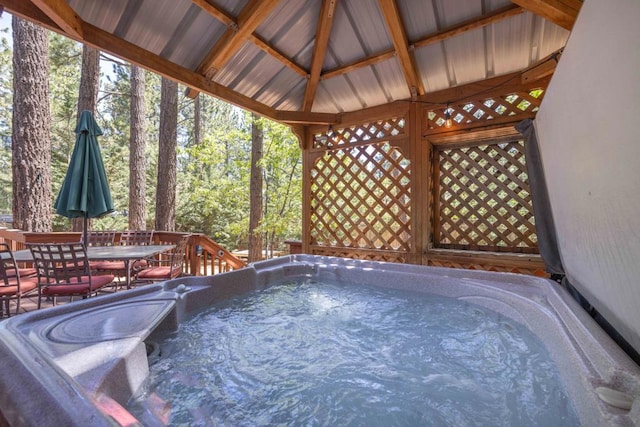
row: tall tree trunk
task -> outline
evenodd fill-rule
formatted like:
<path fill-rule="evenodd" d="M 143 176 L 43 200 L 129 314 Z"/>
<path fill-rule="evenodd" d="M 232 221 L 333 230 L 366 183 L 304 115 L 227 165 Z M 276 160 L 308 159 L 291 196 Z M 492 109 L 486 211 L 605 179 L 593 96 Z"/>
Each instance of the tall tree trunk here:
<path fill-rule="evenodd" d="M 194 102 L 194 146 L 199 146 L 201 142 L 201 96 L 199 92 L 195 97 Z M 198 162 L 199 176 L 200 179 L 203 179 L 204 175 L 204 162 Z"/>
<path fill-rule="evenodd" d="M 201 95 L 199 93 L 194 100 L 194 145 L 200 145 L 201 141 L 201 104 L 200 100 Z"/>
<path fill-rule="evenodd" d="M 128 220 L 129 228 L 133 230 L 146 230 L 146 201 L 145 197 L 146 165 L 145 153 L 146 149 L 145 132 L 146 127 L 145 92 L 145 73 L 143 69 L 135 65 L 131 65 L 131 87 L 130 110 L 130 145 L 129 168 L 129 205 Z"/>
<path fill-rule="evenodd" d="M 100 67 L 99 69 L 100 57 L 100 51 L 84 45 L 83 50 L 81 76 L 78 101 L 78 119 L 83 111 L 90 110 L 95 116 L 97 109 L 97 101 L 99 89 Z"/>
<path fill-rule="evenodd" d="M 162 77 L 160 121 L 157 186 L 155 230 L 175 231 L 176 176 L 177 172 L 177 157 L 176 153 L 177 143 L 177 118 L 178 106 L 177 99 L 178 87 L 177 83 Z"/>
<path fill-rule="evenodd" d="M 83 48 L 81 75 L 79 90 L 77 116 L 78 120 L 83 110 L 87 110 L 92 112 L 95 116 L 97 109 L 97 100 L 99 88 L 99 73 L 100 51 L 84 45 Z M 73 221 L 73 231 L 82 231 L 84 224 L 83 218 L 75 218 Z"/>
<path fill-rule="evenodd" d="M 47 232 L 52 230 L 51 147 L 50 129 L 51 125 L 48 78 L 49 69 L 48 58 L 48 38 L 46 30 L 14 16 L 12 21 L 13 31 L 13 60 L 14 82 L 12 133 L 13 211 L 14 227 L 28 231 Z"/>
<path fill-rule="evenodd" d="M 257 115 L 252 112 L 252 146 L 251 163 L 250 186 L 250 211 L 249 232 L 248 255 L 248 262 L 254 262 L 262 259 L 262 236 L 257 230 L 261 222 L 263 213 L 263 197 L 262 193 L 263 183 L 263 169 L 261 162 L 263 155 L 263 132 L 262 123 Z"/>

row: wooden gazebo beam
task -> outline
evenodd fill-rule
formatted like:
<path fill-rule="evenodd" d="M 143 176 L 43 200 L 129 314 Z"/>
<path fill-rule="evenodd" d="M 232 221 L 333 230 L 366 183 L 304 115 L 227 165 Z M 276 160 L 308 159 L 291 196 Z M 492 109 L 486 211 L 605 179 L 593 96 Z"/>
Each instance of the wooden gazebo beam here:
<path fill-rule="evenodd" d="M 391 59 L 397 55 L 395 49 L 389 49 L 363 59 L 361 59 L 351 63 L 332 70 L 327 71 L 322 74 L 321 80 L 325 80 L 352 72 L 352 71 Z"/>
<path fill-rule="evenodd" d="M 309 112 L 311 111 L 320 79 L 321 72 L 325 57 L 332 26 L 333 26 L 335 8 L 337 0 L 323 0 L 322 2 L 316 35 L 314 48 L 309 75 L 305 90 L 302 106 L 302 111 Z"/>
<path fill-rule="evenodd" d="M 76 38 L 83 38 L 82 27 L 82 21 L 72 8 L 63 0 L 32 0 L 32 3 L 38 7 L 41 10 L 67 34 Z"/>
<path fill-rule="evenodd" d="M 228 27 L 237 26 L 237 22 L 235 18 L 231 16 L 224 11 L 214 5 L 213 5 L 206 0 L 192 0 L 193 3 L 198 6 L 205 11 Z"/>
<path fill-rule="evenodd" d="M 287 67 L 301 76 L 305 77 L 309 74 L 304 68 L 297 64 L 283 53 L 268 43 L 263 39 L 254 33 L 249 37 L 249 41 L 268 54 L 278 60 Z"/>
<path fill-rule="evenodd" d="M 510 5 L 485 14 L 477 18 L 471 19 L 413 41 L 409 41 L 409 50 L 420 48 L 475 29 L 483 27 L 502 20 L 520 14 L 525 11 L 522 7 L 515 5 Z M 322 72 L 320 80 L 325 80 L 391 59 L 397 55 L 395 49 L 389 49 L 334 69 Z M 249 36 L 248 40 L 265 52 L 299 75 L 307 77 L 310 73 L 292 59 L 273 46 L 254 32 Z M 237 26 L 236 19 L 206 0 L 193 0 L 191 1 L 225 25 L 230 27 Z"/>
<path fill-rule="evenodd" d="M 510 17 L 515 16 L 524 12 L 522 7 L 514 5 L 508 6 L 461 23 L 429 35 L 410 43 L 409 50 L 420 48 L 475 29 L 480 28 Z M 322 74 L 321 79 L 324 80 L 348 73 L 355 70 L 391 59 L 396 55 L 395 49 L 390 49 L 353 62 L 335 69 L 326 71 Z"/>
<path fill-rule="evenodd" d="M 391 36 L 394 47 L 396 53 L 412 98 L 425 93 L 423 84 L 418 72 L 414 56 L 410 51 L 406 32 L 397 4 L 395 0 L 378 0 L 387 25 L 387 28 Z"/>
<path fill-rule="evenodd" d="M 515 5 L 511 5 L 494 11 L 466 21 L 426 36 L 412 43 L 414 48 L 420 48 L 476 29 L 484 27 L 507 18 L 521 14 L 525 11 L 523 8 Z"/>
<path fill-rule="evenodd" d="M 582 4 L 582 0 L 510 0 L 514 3 L 519 5 L 525 9 L 550 21 L 570 31 L 572 29 Z"/>
<path fill-rule="evenodd" d="M 196 71 L 210 79 L 229 61 L 252 34 L 255 29 L 263 22 L 280 0 L 250 0 L 240 13 L 237 20 L 231 17 L 222 11 L 203 0 L 193 0 L 193 2 L 207 12 L 227 25 L 227 30 L 201 62 L 197 68 Z M 199 92 L 195 90 L 188 90 L 186 95 L 191 98 L 195 98 Z"/>
<path fill-rule="evenodd" d="M 298 74 L 304 77 L 308 76 L 308 72 L 290 58 L 253 32 L 247 39 L 266 53 L 270 55 Z M 224 11 L 213 5 L 206 0 L 191 0 L 198 6 L 225 25 L 229 27 L 236 27 L 238 26 L 236 18 L 232 17 Z"/>
<path fill-rule="evenodd" d="M 252 33 L 266 18 L 277 4 L 280 0 L 250 0 L 240 13 L 238 17 L 236 26 L 230 26 L 225 33 L 206 56 L 197 68 L 197 71 L 210 78 L 218 72 L 247 40 Z"/>

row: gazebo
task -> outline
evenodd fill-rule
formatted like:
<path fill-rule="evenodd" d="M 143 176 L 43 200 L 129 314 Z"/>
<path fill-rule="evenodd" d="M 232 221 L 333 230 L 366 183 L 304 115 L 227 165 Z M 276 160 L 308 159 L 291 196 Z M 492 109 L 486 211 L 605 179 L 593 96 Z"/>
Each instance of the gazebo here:
<path fill-rule="evenodd" d="M 303 151 L 303 232 L 301 252 L 418 264 L 540 274 L 560 273 L 639 351 L 640 254 L 640 202 L 634 196 L 640 176 L 633 162 L 640 156 L 639 133 L 632 124 L 639 110 L 640 89 L 637 82 L 640 5 L 634 0 L 611 2 L 568 0 L 437 0 L 418 2 L 407 0 L 242 0 L 138 0 L 102 1 L 0 0 L 0 4 L 12 13 L 175 80 L 189 88 L 188 96 L 203 92 L 292 127 Z M 536 132 L 540 143 L 526 141 L 515 125 L 528 136 Z M 552 255 L 538 254 L 552 245 Z M 526 119 L 536 119 L 525 132 Z M 542 194 L 543 205 L 531 202 Z"/>

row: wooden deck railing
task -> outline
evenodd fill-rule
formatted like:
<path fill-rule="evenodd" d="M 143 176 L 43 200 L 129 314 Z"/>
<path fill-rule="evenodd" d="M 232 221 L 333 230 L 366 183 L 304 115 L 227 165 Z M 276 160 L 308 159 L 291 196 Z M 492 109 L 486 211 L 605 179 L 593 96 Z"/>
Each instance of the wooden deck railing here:
<path fill-rule="evenodd" d="M 184 270 L 185 275 L 212 275 L 246 267 L 246 263 L 208 237 L 202 234 L 196 233 L 191 235 L 187 249 Z M 80 240 L 81 232 L 51 232 L 47 233 L 31 232 L 0 227 L 0 242 L 7 242 L 13 251 L 26 248 L 26 243 L 52 243 L 75 242 Z M 153 238 L 156 243 L 177 241 L 184 233 L 156 231 Z M 116 233 L 116 242 L 120 237 L 120 233 Z"/>
<path fill-rule="evenodd" d="M 202 234 L 192 234 L 187 255 L 187 264 L 188 274 L 195 275 L 211 275 L 243 268 L 247 265 L 244 261 L 235 256 L 223 247 L 207 236 Z"/>

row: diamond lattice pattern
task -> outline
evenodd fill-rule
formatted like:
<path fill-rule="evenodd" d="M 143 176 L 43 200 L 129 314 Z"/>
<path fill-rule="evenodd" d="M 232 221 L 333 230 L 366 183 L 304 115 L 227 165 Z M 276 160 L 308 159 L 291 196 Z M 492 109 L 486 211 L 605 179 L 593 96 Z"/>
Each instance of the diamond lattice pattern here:
<path fill-rule="evenodd" d="M 434 237 L 434 244 L 438 247 L 460 249 L 485 250 L 507 250 L 517 252 L 537 252 L 537 240 L 525 162 L 523 141 L 519 141 L 490 145 L 451 149 L 439 151 L 439 199 L 440 209 Z"/>
<path fill-rule="evenodd" d="M 410 162 L 397 147 L 393 147 L 387 142 L 379 143 L 329 151 L 316 161 L 311 171 L 311 239 L 312 245 L 353 248 L 361 248 L 403 251 L 410 251 L 411 217 Z"/>
<path fill-rule="evenodd" d="M 345 145 L 350 145 L 360 143 L 374 142 L 376 140 L 381 140 L 405 134 L 405 120 L 402 116 L 370 123 L 366 123 L 338 129 L 331 129 L 325 132 L 314 135 L 314 148 L 332 148 Z"/>
<path fill-rule="evenodd" d="M 450 117 L 451 117 L 454 128 L 476 126 L 480 123 L 490 121 L 498 118 L 507 116 L 516 117 L 520 116 L 525 117 L 529 114 L 537 112 L 545 91 L 541 89 L 536 89 L 528 92 L 516 92 L 508 95 L 491 98 L 487 98 L 470 101 L 461 104 L 455 103 L 450 104 L 444 109 L 432 110 L 427 113 L 427 117 L 429 130 L 436 130 L 445 128 L 445 111 L 448 111 Z"/>

